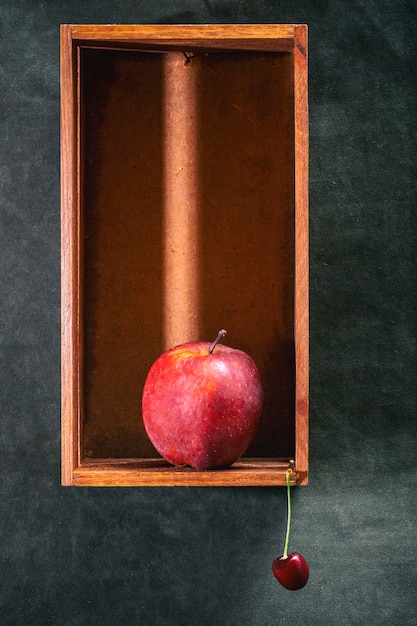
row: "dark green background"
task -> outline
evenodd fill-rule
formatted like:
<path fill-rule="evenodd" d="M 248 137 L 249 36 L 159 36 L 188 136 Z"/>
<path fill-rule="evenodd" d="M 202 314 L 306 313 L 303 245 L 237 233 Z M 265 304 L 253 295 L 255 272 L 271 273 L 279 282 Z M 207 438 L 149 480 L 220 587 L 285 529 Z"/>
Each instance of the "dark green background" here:
<path fill-rule="evenodd" d="M 0 623 L 7 625 L 111 626 L 115 625 L 198 626 L 417 624 L 416 511 L 416 186 L 416 4 L 414 0 L 276 1 L 98 1 L 0 1 L 0 264 L 1 564 Z M 277 584 L 271 573 L 271 561 L 283 551 L 286 507 L 283 488 L 174 488 L 80 489 L 60 487 L 59 24 L 64 23 L 116 23 L 303 22 L 310 28 L 311 391 L 310 486 L 294 490 L 292 548 L 305 554 L 312 572 L 306 589 L 290 593 Z"/>

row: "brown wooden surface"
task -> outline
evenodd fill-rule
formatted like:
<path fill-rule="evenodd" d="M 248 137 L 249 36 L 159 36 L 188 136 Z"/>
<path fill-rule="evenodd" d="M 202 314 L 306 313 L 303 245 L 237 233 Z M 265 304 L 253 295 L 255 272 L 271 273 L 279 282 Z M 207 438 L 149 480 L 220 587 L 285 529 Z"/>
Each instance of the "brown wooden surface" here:
<path fill-rule="evenodd" d="M 159 48 L 164 45 L 171 49 L 187 46 L 195 47 L 248 49 L 261 50 L 291 50 L 293 45 L 295 26 L 291 24 L 277 25 L 270 24 L 258 25 L 212 24 L 208 25 L 72 25 L 72 38 L 84 45 L 87 41 L 90 46 L 110 45 L 114 47 L 118 44 L 128 45 L 134 44 L 157 45 Z"/>
<path fill-rule="evenodd" d="M 82 466 L 76 469 L 74 473 L 74 484 L 80 486 L 227 486 L 286 486 L 286 472 L 289 466 L 288 461 L 256 459 L 242 459 L 229 468 L 221 470 L 197 471 L 190 468 L 174 468 L 161 459 L 148 459 L 144 460 L 130 459 L 116 459 L 112 460 L 93 460 L 85 461 Z M 296 485 L 296 479 L 295 474 L 291 479 L 291 484 Z"/>
<path fill-rule="evenodd" d="M 62 382 L 62 484 L 71 486 L 73 479 L 73 471 L 79 464 L 80 431 L 79 427 L 80 399 L 79 363 L 80 359 L 79 290 L 80 281 L 78 264 L 79 260 L 79 243 L 77 153 L 77 104 L 76 71 L 72 49 L 71 27 L 62 24 L 61 29 L 61 207 L 61 254 L 62 276 L 61 286 L 62 364 L 61 374 Z"/>
<path fill-rule="evenodd" d="M 308 466 L 308 149 L 306 27 L 289 25 L 244 26 L 214 25 L 198 27 L 63 26 L 61 56 L 62 222 L 62 483 L 82 485 L 284 485 L 287 464 L 272 460 L 277 457 L 296 457 L 297 484 L 307 484 Z M 142 368 L 144 377 L 151 363 L 166 346 L 149 344 L 150 355 L 140 361 L 144 337 L 162 337 L 152 327 L 164 310 L 161 276 L 135 263 L 143 246 L 151 246 L 145 255 L 152 268 L 164 267 L 158 246 L 158 225 L 165 209 L 157 193 L 161 186 L 160 164 L 167 158 L 158 135 L 164 114 L 159 104 L 164 87 L 160 55 L 116 55 L 105 46 L 143 48 L 144 41 L 158 49 L 162 42 L 174 50 L 178 43 L 218 49 L 215 56 L 191 60 L 195 88 L 198 111 L 205 124 L 197 129 L 192 154 L 198 156 L 199 168 L 190 178 L 189 189 L 198 184 L 201 206 L 198 221 L 201 241 L 212 241 L 205 256 L 200 245 L 195 259 L 207 281 L 207 300 L 201 280 L 198 316 L 201 339 L 213 331 L 206 310 L 231 317 L 238 330 L 232 344 L 247 350 L 260 365 L 270 398 L 266 418 L 245 460 L 231 469 L 205 473 L 174 469 L 158 460 L 132 408 L 140 402 L 140 384 L 129 389 L 129 372 Z M 225 252 L 238 223 L 241 229 L 240 241 L 252 248 L 252 241 L 264 240 L 256 261 L 271 268 L 272 278 L 264 277 L 257 287 L 255 273 L 242 276 L 248 251 Z M 233 185 L 234 156 L 223 141 L 233 123 L 235 115 L 242 117 L 231 145 L 246 167 L 243 188 Z M 124 148 L 138 132 L 150 165 L 139 174 L 134 150 Z M 235 58 L 227 49 L 293 50 L 295 55 L 252 58 L 248 51 Z M 138 116 L 131 93 L 153 92 L 147 105 Z M 249 220 L 260 188 L 266 214 Z M 228 85 L 230 97 L 218 98 L 218 83 Z M 225 284 L 240 304 L 221 296 Z M 114 110 L 102 106 L 106 97 L 113 98 Z M 220 219 L 224 224 L 217 237 L 215 221 Z M 265 229 L 261 220 L 279 219 Z M 142 337 L 135 329 L 151 324 Z M 85 57 L 90 61 L 90 76 L 83 65 Z M 235 283 L 230 281 L 233 266 L 237 270 Z M 259 326 L 267 342 L 257 339 Z M 142 216 L 140 205 L 152 207 Z M 288 444 L 277 443 L 279 432 Z M 262 172 L 270 173 L 260 187 Z M 178 64 L 180 82 L 184 64 Z M 225 221 L 223 205 L 231 216 Z M 281 389 L 279 397 L 268 391 Z M 98 50 L 87 51 L 98 42 Z M 113 156 L 119 147 L 122 156 Z M 134 90 L 131 85 L 143 79 Z"/>
<path fill-rule="evenodd" d="M 309 231 L 308 222 L 308 102 L 307 47 L 307 26 L 300 25 L 295 27 L 294 52 L 295 133 L 295 262 L 296 266 L 295 305 L 296 386 L 296 445 L 295 458 L 297 470 L 303 478 L 299 480 L 299 484 L 306 484 L 308 479 L 309 393 L 309 244 L 308 235 Z"/>

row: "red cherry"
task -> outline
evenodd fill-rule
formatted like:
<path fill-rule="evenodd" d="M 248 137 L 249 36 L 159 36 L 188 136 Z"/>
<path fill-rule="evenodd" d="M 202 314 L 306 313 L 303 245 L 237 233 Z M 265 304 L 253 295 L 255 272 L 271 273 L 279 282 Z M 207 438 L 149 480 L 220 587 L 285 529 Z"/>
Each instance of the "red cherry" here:
<path fill-rule="evenodd" d="M 275 577 L 281 585 L 290 590 L 299 590 L 305 586 L 309 577 L 309 568 L 305 558 L 300 554 L 295 552 L 285 557 L 281 556 L 274 560 L 272 566 L 272 570 Z"/>

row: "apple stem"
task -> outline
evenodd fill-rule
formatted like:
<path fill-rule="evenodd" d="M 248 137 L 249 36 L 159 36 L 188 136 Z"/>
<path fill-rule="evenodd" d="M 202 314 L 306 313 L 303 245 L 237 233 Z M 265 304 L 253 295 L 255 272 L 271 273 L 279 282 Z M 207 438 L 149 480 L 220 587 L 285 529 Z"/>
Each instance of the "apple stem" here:
<path fill-rule="evenodd" d="M 215 340 L 211 346 L 209 350 L 209 354 L 212 354 L 216 346 L 227 333 L 227 331 L 223 329 L 221 330 L 220 330 Z"/>
<path fill-rule="evenodd" d="M 282 558 L 285 559 L 288 557 L 288 549 L 290 532 L 291 522 L 291 506 L 290 483 L 290 478 L 292 471 L 290 468 L 286 473 L 287 495 L 287 525 L 285 542 L 283 556 Z"/>

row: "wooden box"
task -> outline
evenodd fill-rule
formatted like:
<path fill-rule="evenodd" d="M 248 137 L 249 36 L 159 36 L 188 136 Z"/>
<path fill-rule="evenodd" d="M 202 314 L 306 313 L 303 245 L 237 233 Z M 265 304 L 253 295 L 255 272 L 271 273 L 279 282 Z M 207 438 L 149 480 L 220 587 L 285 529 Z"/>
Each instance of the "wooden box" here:
<path fill-rule="evenodd" d="M 296 462 L 291 482 L 306 485 L 308 477 L 308 173 L 307 28 L 303 25 L 200 25 L 185 26 L 61 25 L 62 292 L 62 481 L 63 485 L 96 486 L 152 485 L 241 486 L 283 485 L 290 458 Z M 142 428 L 141 397 L 145 377 L 153 361 L 167 348 L 189 340 L 212 340 L 223 326 L 228 330 L 227 344 L 247 351 L 259 365 L 265 389 L 265 410 L 256 437 L 244 457 L 229 468 L 202 472 L 172 467 L 159 457 Z"/>

